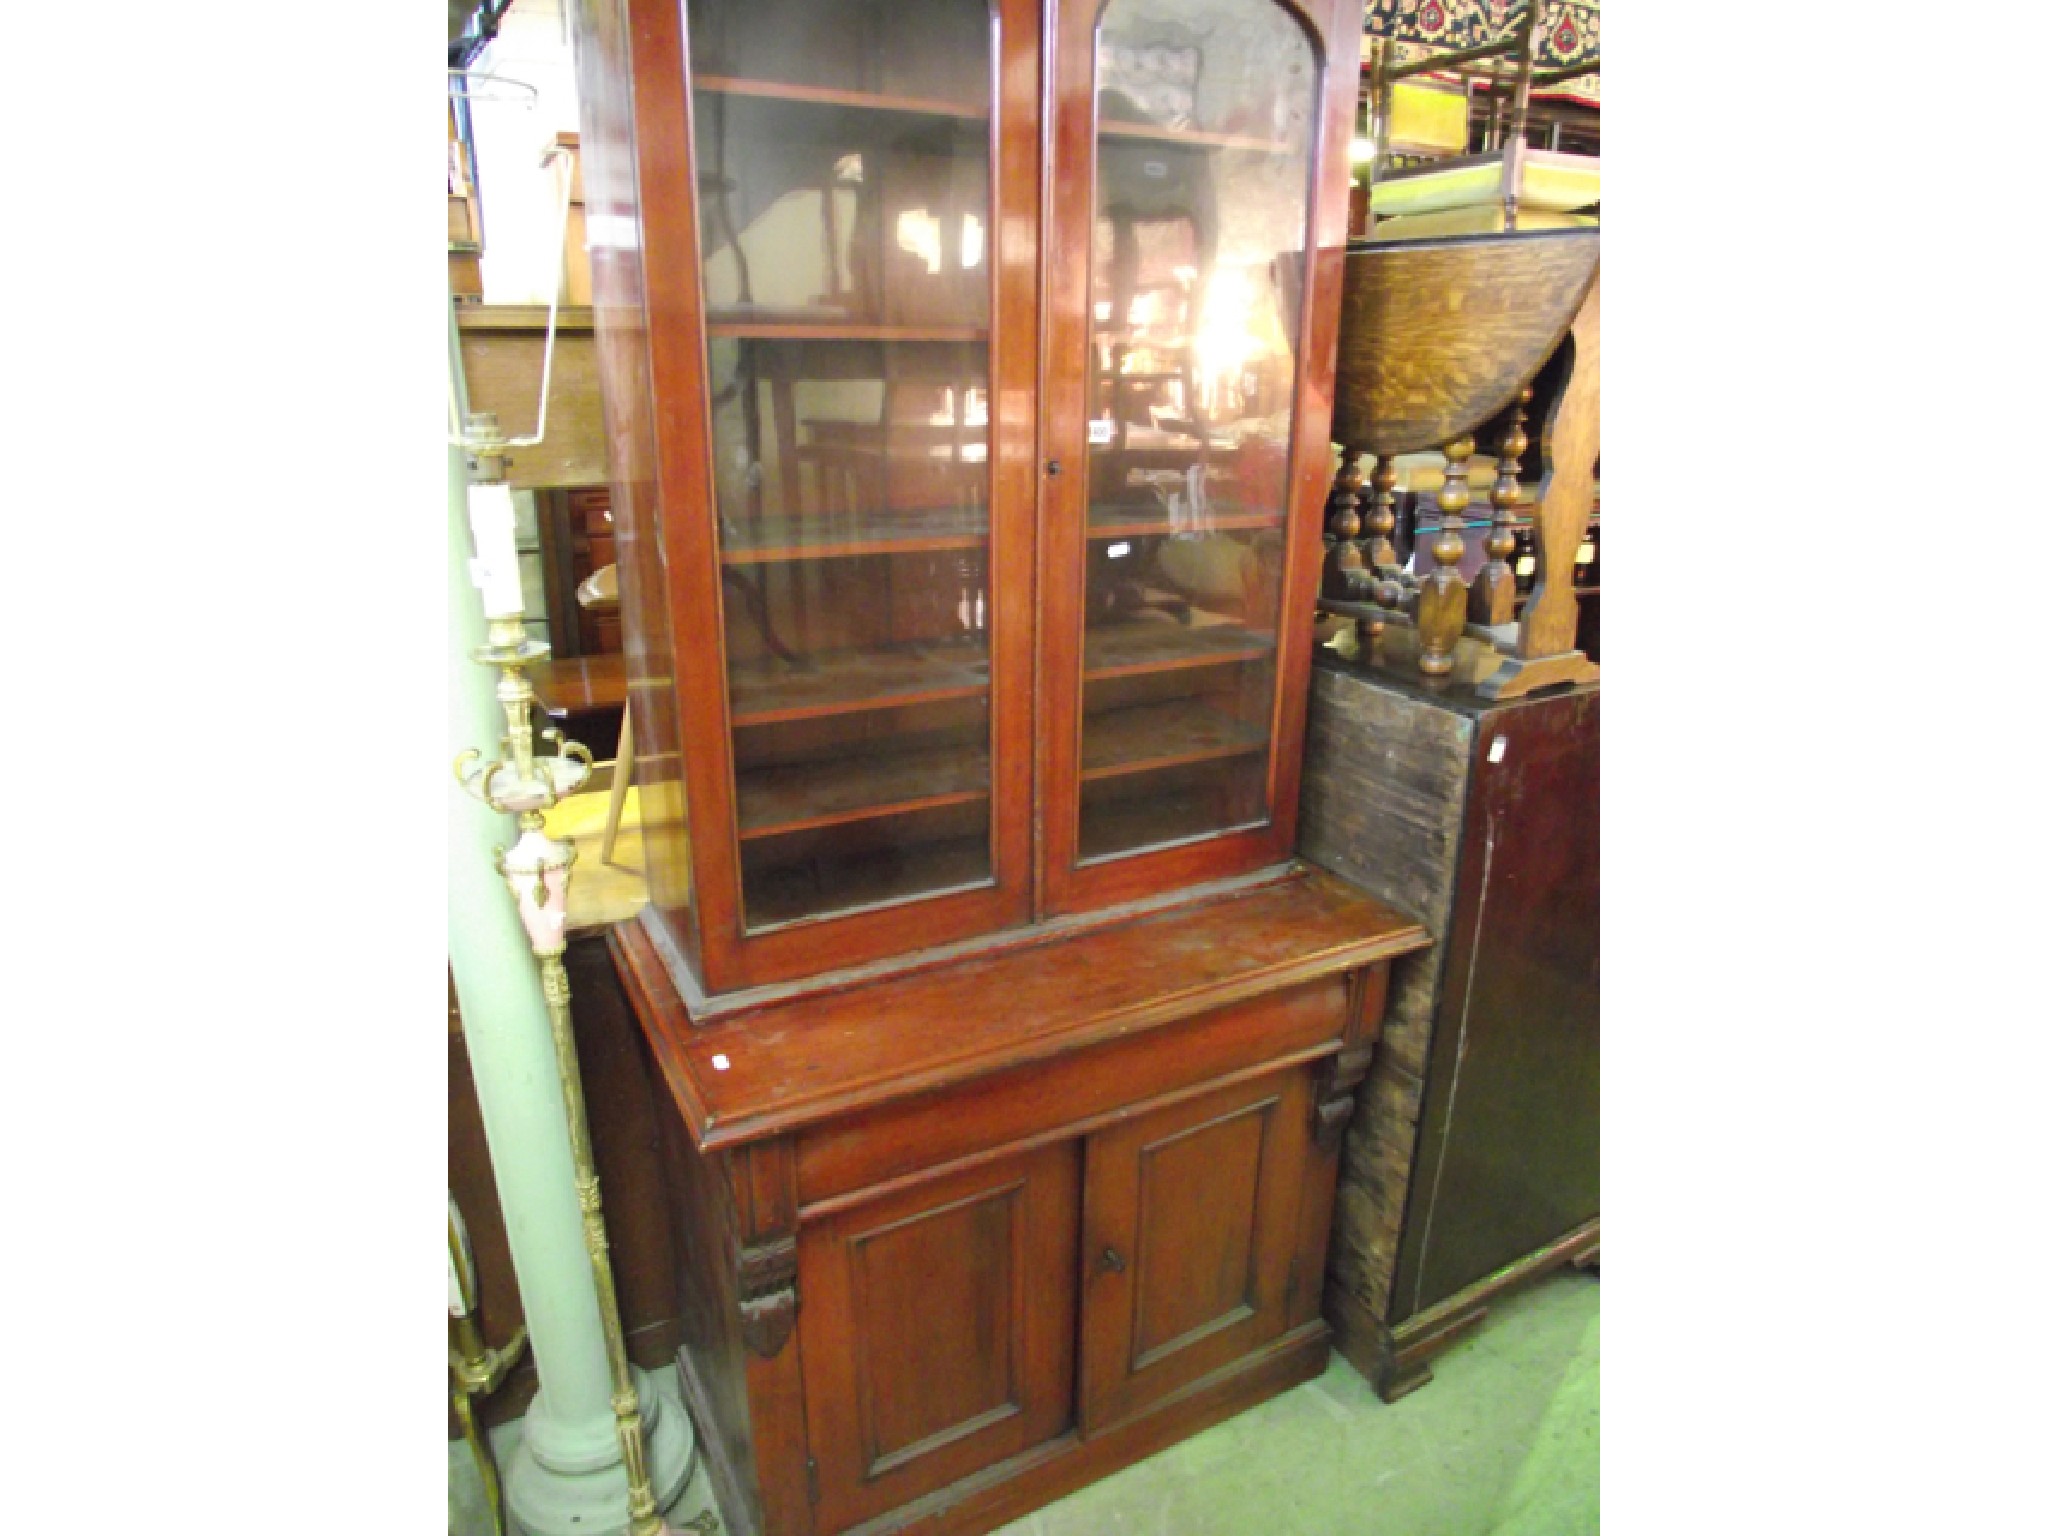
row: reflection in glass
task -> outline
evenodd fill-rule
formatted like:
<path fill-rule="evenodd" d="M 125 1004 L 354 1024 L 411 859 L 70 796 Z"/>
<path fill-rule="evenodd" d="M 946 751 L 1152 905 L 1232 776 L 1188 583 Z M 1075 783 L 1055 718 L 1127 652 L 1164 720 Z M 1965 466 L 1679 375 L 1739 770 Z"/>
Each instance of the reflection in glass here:
<path fill-rule="evenodd" d="M 990 880 L 988 249 L 991 19 L 985 0 L 689 0 L 694 148 L 707 325 L 711 431 L 744 913 L 751 929 Z"/>
<path fill-rule="evenodd" d="M 1080 856 L 1096 859 L 1265 822 L 1298 319 L 1318 74 L 1302 25 L 1273 0 L 1108 0 L 1098 31 L 1096 213 L 1092 246 L 1086 633 L 1084 640 Z"/>

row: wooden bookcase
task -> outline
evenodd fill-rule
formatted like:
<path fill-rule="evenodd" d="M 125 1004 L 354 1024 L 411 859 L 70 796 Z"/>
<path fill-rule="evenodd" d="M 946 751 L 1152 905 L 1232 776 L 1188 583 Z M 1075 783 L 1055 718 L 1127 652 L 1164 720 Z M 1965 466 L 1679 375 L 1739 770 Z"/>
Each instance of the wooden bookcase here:
<path fill-rule="evenodd" d="M 585 185 L 650 905 L 612 941 L 669 1107 L 663 1157 L 685 1260 L 681 1370 L 726 1514 L 742 1531 L 981 1530 L 1322 1368 L 1330 1344 L 1319 1306 L 1337 1141 L 1374 1040 L 1388 961 L 1427 943 L 1418 924 L 1293 861 L 1360 29 L 1357 0 L 849 0 L 597 0 L 576 13 Z"/>

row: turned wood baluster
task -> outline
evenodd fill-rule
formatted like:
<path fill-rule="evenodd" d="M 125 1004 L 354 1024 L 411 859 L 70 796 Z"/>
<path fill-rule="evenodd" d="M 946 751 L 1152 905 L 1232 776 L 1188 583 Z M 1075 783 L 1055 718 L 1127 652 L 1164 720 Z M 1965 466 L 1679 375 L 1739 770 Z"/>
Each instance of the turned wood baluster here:
<path fill-rule="evenodd" d="M 1440 529 L 1431 551 L 1437 566 L 1423 579 L 1417 598 L 1415 620 L 1421 643 L 1419 670 L 1426 676 L 1443 676 L 1451 672 L 1454 647 L 1466 624 L 1469 590 L 1457 567 L 1464 554 L 1463 513 L 1470 501 L 1466 463 L 1476 448 L 1473 438 L 1466 434 L 1443 448 L 1446 459 L 1445 481 L 1438 498 Z"/>
<path fill-rule="evenodd" d="M 1329 509 L 1322 595 L 1338 600 L 1355 600 L 1358 595 L 1353 572 L 1362 574 L 1368 567 L 1356 541 L 1362 526 L 1357 512 L 1358 494 L 1365 484 L 1361 462 L 1364 450 L 1346 446 L 1328 503 Z"/>
<path fill-rule="evenodd" d="M 1372 509 L 1366 520 L 1366 527 L 1371 536 L 1366 545 L 1365 556 L 1368 567 L 1376 573 L 1398 565 L 1397 553 L 1391 537 L 1396 524 L 1395 508 L 1397 472 L 1391 455 L 1383 454 L 1377 460 L 1370 481 L 1373 494 Z"/>
<path fill-rule="evenodd" d="M 1471 622 L 1487 626 L 1512 625 L 1514 617 L 1515 580 L 1510 562 L 1516 543 L 1513 527 L 1513 513 L 1521 498 L 1518 477 L 1521 454 L 1527 450 L 1528 440 L 1524 427 L 1525 409 L 1532 398 L 1532 389 L 1524 387 L 1515 402 L 1501 445 L 1496 478 L 1491 493 L 1494 521 L 1486 546 L 1490 560 L 1473 581 L 1471 592 Z"/>

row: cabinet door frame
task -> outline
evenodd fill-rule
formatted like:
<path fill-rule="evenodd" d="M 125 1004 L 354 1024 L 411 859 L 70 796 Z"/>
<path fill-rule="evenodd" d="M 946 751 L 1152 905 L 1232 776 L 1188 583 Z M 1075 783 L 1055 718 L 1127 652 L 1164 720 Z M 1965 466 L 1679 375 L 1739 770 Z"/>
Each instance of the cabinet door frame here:
<path fill-rule="evenodd" d="M 1077 1292 L 1073 1271 L 1080 1229 L 1082 1149 L 1077 1139 L 1066 1139 L 911 1187 L 833 1214 L 799 1229 L 798 1278 L 806 1431 L 816 1474 L 817 1528 L 826 1533 L 857 1524 L 1067 1433 L 1074 1423 Z M 1014 1199 L 1013 1245 L 1006 1257 L 1011 1331 L 1004 1343 L 1019 1400 L 907 1445 L 879 1452 L 870 1348 L 888 1343 L 862 1331 L 863 1281 L 854 1256 L 861 1244 L 974 1205 Z"/>
<path fill-rule="evenodd" d="M 1270 820 L 1264 825 L 1088 863 L 1080 863 L 1081 717 L 1087 463 L 1089 292 L 1095 201 L 1095 36 L 1106 0 L 1046 0 L 1047 110 L 1044 336 L 1040 392 L 1046 464 L 1039 483 L 1040 687 L 1038 909 L 1042 916 L 1096 909 L 1183 886 L 1257 870 L 1284 860 L 1293 851 L 1325 501 L 1333 473 L 1329 453 L 1335 355 L 1349 209 L 1349 155 L 1362 35 L 1360 0 L 1270 0 L 1304 24 L 1319 73 L 1305 225 L 1308 239 L 1298 330 L 1287 521 L 1266 784 Z"/>
<path fill-rule="evenodd" d="M 1301 1214 L 1314 1162 L 1311 1071 L 1294 1066 L 1151 1111 L 1087 1137 L 1080 1264 L 1082 1292 L 1079 1410 L 1082 1433 L 1087 1436 L 1136 1416 L 1155 1402 L 1287 1333 L 1302 1245 Z M 1196 1134 L 1255 1115 L 1262 1117 L 1258 1166 L 1255 1170 L 1245 1296 L 1237 1315 L 1226 1313 L 1146 1352 L 1141 1350 L 1141 1307 L 1148 1265 L 1163 1262 L 1145 1243 L 1143 1161 L 1147 1154 Z M 1106 1259 L 1113 1248 L 1121 1264 Z"/>
<path fill-rule="evenodd" d="M 812 917 L 749 933 L 745 925 L 722 583 L 714 515 L 707 312 L 702 284 L 689 37 L 682 3 L 631 0 L 634 139 L 649 382 L 654 410 L 655 527 L 632 530 L 660 549 L 662 592 L 639 594 L 627 582 L 627 601 L 660 606 L 670 617 L 672 682 L 689 825 L 692 934 L 706 992 L 716 994 L 795 980 L 1023 924 L 1033 912 L 1035 866 L 1032 847 L 1038 377 L 1041 68 L 1038 0 L 989 0 L 991 106 L 990 534 L 991 883 Z"/>

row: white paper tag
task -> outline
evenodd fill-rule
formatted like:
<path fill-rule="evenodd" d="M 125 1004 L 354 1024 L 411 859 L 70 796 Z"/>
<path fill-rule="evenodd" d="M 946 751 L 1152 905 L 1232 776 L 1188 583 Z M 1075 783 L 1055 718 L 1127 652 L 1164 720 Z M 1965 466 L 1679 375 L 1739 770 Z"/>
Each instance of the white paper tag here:
<path fill-rule="evenodd" d="M 1489 748 L 1488 755 L 1488 763 L 1500 763 L 1504 758 L 1508 745 L 1508 740 L 1505 736 L 1495 737 Z"/>
<path fill-rule="evenodd" d="M 1115 441 L 1116 427 L 1115 421 L 1090 419 L 1088 439 L 1091 446 L 1111 445 Z"/>

